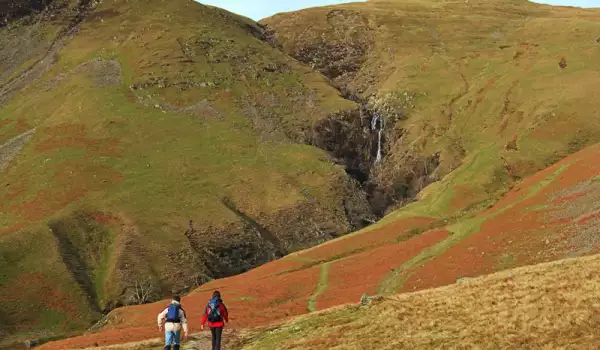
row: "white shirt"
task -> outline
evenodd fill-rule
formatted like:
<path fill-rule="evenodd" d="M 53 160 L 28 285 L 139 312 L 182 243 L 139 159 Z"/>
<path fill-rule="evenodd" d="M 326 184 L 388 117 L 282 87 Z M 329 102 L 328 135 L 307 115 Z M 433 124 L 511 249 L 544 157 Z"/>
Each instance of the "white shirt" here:
<path fill-rule="evenodd" d="M 168 307 L 159 313 L 157 318 L 158 326 L 160 327 L 165 324 L 165 331 L 171 331 L 178 332 L 183 328 L 184 333 L 187 334 L 188 332 L 188 326 L 185 312 L 181 307 L 179 310 L 179 315 L 180 323 L 175 323 L 169 322 L 165 323 L 167 314 L 168 312 Z M 172 301 L 172 304 L 180 304 L 176 301 Z"/>

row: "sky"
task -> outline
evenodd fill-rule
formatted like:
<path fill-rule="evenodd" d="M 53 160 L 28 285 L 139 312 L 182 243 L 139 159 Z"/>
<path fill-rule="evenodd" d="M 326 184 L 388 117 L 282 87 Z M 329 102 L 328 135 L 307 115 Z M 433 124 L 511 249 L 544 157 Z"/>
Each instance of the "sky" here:
<path fill-rule="evenodd" d="M 323 6 L 350 2 L 347 0 L 197 0 L 201 3 L 220 7 L 253 19 L 258 20 L 268 17 L 277 13 L 297 10 L 310 7 Z M 554 5 L 561 5 L 585 7 L 600 7 L 600 0 L 535 0 L 535 2 L 547 3 Z M 353 0 L 356 1 L 365 1 L 363 0 Z"/>
<path fill-rule="evenodd" d="M 600 7 L 600 0 L 536 0 L 533 2 L 544 3 L 554 5 L 574 6 L 581 7 Z M 222 0 L 225 2 L 228 0 Z"/>
<path fill-rule="evenodd" d="M 196 0 L 201 3 L 220 7 L 230 11 L 253 19 L 258 20 L 268 17 L 280 12 L 285 12 L 299 10 L 304 8 L 340 4 L 350 2 L 347 0 Z M 352 0 L 355 1 L 366 1 L 364 0 Z"/>

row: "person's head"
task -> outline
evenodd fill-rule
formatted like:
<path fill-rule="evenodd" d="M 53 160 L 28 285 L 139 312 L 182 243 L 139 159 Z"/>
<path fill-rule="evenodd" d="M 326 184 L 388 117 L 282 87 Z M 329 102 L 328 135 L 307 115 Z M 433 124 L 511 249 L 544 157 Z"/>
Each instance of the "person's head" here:
<path fill-rule="evenodd" d="M 178 295 L 173 295 L 172 300 L 180 303 L 181 301 L 181 297 Z"/>
<path fill-rule="evenodd" d="M 214 291 L 213 294 L 213 298 L 220 299 L 221 299 L 221 295 L 219 291 Z"/>

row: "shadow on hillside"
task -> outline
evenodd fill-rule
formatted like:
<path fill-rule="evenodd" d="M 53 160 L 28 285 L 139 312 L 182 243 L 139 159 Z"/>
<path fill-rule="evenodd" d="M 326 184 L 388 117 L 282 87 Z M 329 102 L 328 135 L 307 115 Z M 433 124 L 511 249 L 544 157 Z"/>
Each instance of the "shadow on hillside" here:
<path fill-rule="evenodd" d="M 89 273 L 91 268 L 86 261 L 84 257 L 80 255 L 79 250 L 72 241 L 68 234 L 69 230 L 63 222 L 59 221 L 56 221 L 49 224 L 52 233 L 56 239 L 61 258 L 64 263 L 77 284 L 78 284 L 87 297 L 89 305 L 94 311 L 99 312 L 101 311 L 98 305 L 98 298 L 93 281 Z"/>
<path fill-rule="evenodd" d="M 218 227 L 209 225 L 201 228 L 195 228 L 190 219 L 189 227 L 185 234 L 192 249 L 207 268 L 208 273 L 199 280 L 199 285 L 210 279 L 227 277 L 243 273 L 251 269 L 284 256 L 287 252 L 277 236 L 235 206 L 231 200 L 222 198 L 221 203 L 238 218 L 238 222 L 234 222 L 224 227 Z M 233 231 L 241 231 L 240 235 L 223 239 Z"/>
<path fill-rule="evenodd" d="M 15 328 L 14 326 L 18 321 L 14 319 L 9 312 L 0 308 L 0 350 L 9 349 L 15 349 L 8 346 L 11 345 L 4 344 L 2 340 L 6 337 L 15 332 Z"/>
<path fill-rule="evenodd" d="M 231 211 L 246 224 L 257 231 L 261 236 L 265 240 L 269 242 L 275 246 L 278 250 L 278 254 L 286 255 L 287 253 L 285 249 L 282 245 L 280 240 L 271 232 L 242 211 L 238 209 L 231 199 L 225 197 L 222 200 L 222 204 Z"/>

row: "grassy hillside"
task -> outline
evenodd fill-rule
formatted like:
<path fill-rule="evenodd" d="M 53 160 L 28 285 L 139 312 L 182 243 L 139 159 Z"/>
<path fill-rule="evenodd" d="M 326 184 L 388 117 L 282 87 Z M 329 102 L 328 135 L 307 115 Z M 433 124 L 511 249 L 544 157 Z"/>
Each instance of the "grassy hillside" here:
<path fill-rule="evenodd" d="M 465 211 L 479 210 L 494 202 L 513 183 L 600 139 L 599 102 L 593 97 L 598 85 L 600 11 L 593 9 L 559 8 L 535 4 L 525 0 L 461 1 L 406 1 L 372 0 L 365 3 L 355 3 L 280 14 L 262 21 L 270 30 L 271 40 L 286 52 L 327 75 L 341 89 L 380 113 L 387 121 L 384 137 L 384 160 L 372 173 L 372 201 L 383 201 L 388 210 L 404 203 L 430 182 L 440 180 L 420 193 L 422 204 L 395 216 L 420 215 L 448 218 Z"/>
<path fill-rule="evenodd" d="M 0 310 L 10 310 L 0 323 L 0 339 L 8 334 L 46 336 L 83 328 L 115 306 L 139 302 L 135 288 L 149 290 L 148 300 L 160 299 L 173 291 L 185 291 L 213 278 L 239 273 L 292 251 L 336 237 L 362 226 L 362 219 L 372 220 L 368 203 L 343 168 L 332 163 L 326 153 L 308 144 L 314 123 L 331 114 L 356 109 L 356 105 L 340 97 L 326 79 L 260 40 L 262 32 L 255 22 L 186 0 L 157 1 L 114 1 L 92 2 L 58 1 L 39 14 L 13 21 L 0 29 Z"/>
<path fill-rule="evenodd" d="M 598 304 L 600 256 L 571 259 L 514 269 L 474 279 L 446 287 L 376 299 L 364 304 L 347 305 L 249 331 L 226 333 L 227 349 L 361 349 L 375 346 L 382 349 L 481 348 L 513 348 L 546 349 L 554 348 L 587 349 L 598 340 L 597 328 L 598 320 L 597 312 Z M 99 348 L 119 350 L 132 349 L 160 349 L 162 344 L 158 338 L 147 341 Z M 188 349 L 205 348 L 210 343 L 208 332 L 194 334 L 184 346 Z"/>
<path fill-rule="evenodd" d="M 420 292 L 403 294 L 374 301 L 369 306 L 346 306 L 299 318 L 284 324 L 274 326 L 246 337 L 243 349 L 360 349 L 374 347 L 381 349 L 483 348 L 517 348 L 540 349 L 558 348 L 585 349 L 598 340 L 598 334 L 595 330 L 599 322 L 597 317 L 599 282 L 597 271 L 600 266 L 600 257 L 596 256 L 567 260 L 511 270 L 447 287 Z"/>
<path fill-rule="evenodd" d="M 600 164 L 595 161 L 600 155 L 600 146 L 595 144 L 522 181 L 487 211 L 448 226 L 429 218 L 409 218 L 361 231 L 285 257 L 238 276 L 212 281 L 182 299 L 189 315 L 200 315 L 213 290 L 221 290 L 232 315 L 230 327 L 236 329 L 267 325 L 279 320 L 348 303 L 356 303 L 365 295 L 387 297 L 400 292 L 410 292 L 460 283 L 474 277 L 516 267 L 600 252 L 600 243 L 597 238 Z M 57 349 L 65 347 L 117 344 L 156 337 L 155 318 L 167 301 L 155 304 L 117 309 L 110 314 L 102 330 L 62 342 L 50 343 L 42 349 Z M 402 324 L 425 324 L 434 318 L 426 306 L 415 309 L 414 319 L 401 319 Z M 267 345 L 276 348 L 279 343 L 278 332 L 263 334 L 257 349 Z M 342 316 L 369 324 L 369 315 L 351 309 Z M 301 343 L 300 348 L 311 348 L 300 340 L 306 334 L 293 332 L 286 328 L 281 334 Z M 569 278 L 570 283 L 588 283 L 579 270 Z M 329 336 L 322 338 L 335 342 L 344 337 Z M 499 290 L 508 298 L 516 297 L 508 290 Z M 191 322 L 191 330 L 198 331 L 198 322 Z M 547 288 L 560 290 L 560 286 L 548 283 Z M 308 322 L 319 322 L 322 316 L 314 316 Z M 320 338 L 320 331 L 305 339 Z M 323 327 L 327 327 L 329 319 L 323 318 Z M 425 334 L 422 339 L 436 339 Z M 559 311 L 551 317 L 561 317 Z M 464 310 L 457 305 L 456 312 Z"/>
<path fill-rule="evenodd" d="M 189 314 L 199 315 L 213 289 L 223 289 L 235 328 L 251 327 L 357 301 L 365 294 L 386 296 L 453 284 L 460 279 L 541 262 L 596 253 L 600 248 L 597 237 L 600 140 L 598 85 L 600 11 L 541 6 L 522 0 L 464 1 L 372 1 L 278 15 L 263 22 L 266 28 L 223 11 L 184 1 L 156 2 L 104 1 L 94 9 L 74 2 L 58 9 L 68 21 L 17 22 L 0 30 L 2 42 L 13 43 L 0 56 L 18 58 L 19 65 L 2 62 L 0 98 L 0 198 L 0 309 L 19 306 L 18 319 L 0 323 L 5 334 L 30 335 L 31 329 L 61 334 L 82 328 L 105 310 L 132 302 L 141 286 L 157 299 L 173 289 L 184 292 L 201 285 L 183 299 Z M 162 302 L 113 310 L 90 334 L 45 345 L 43 349 L 114 344 L 155 338 L 155 316 L 166 303 Z M 390 214 L 374 226 L 305 250 L 299 250 L 354 230 L 384 213 Z M 8 287 L 33 280 L 32 273 L 40 277 L 27 295 Z M 377 129 L 382 128 L 383 160 L 376 163 Z M 28 306 L 31 302 L 48 310 L 48 321 Z M 276 345 L 275 332 L 252 340 Z M 287 256 L 237 276 L 211 280 L 243 272 L 283 255 Z M 24 48 L 16 39 L 29 37 Z M 417 338 L 411 345 L 424 346 Z"/>

